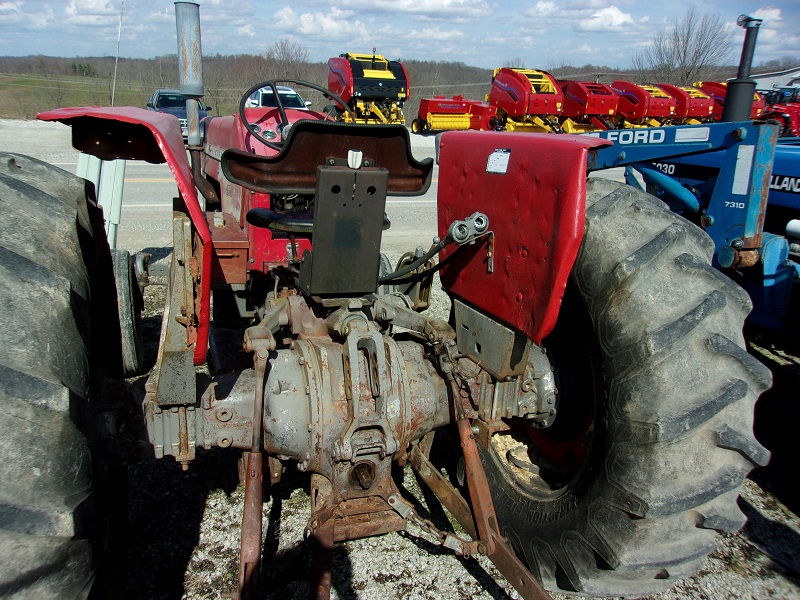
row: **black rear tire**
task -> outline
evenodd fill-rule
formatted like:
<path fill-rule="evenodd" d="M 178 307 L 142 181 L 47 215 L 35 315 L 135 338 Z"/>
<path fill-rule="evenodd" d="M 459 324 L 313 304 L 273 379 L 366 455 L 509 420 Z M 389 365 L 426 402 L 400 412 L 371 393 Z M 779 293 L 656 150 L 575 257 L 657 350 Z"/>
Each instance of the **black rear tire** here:
<path fill-rule="evenodd" d="M 552 428 L 536 431 L 515 424 L 510 434 L 495 435 L 490 450 L 482 452 L 502 533 L 548 589 L 599 596 L 638 596 L 660 591 L 697 572 L 715 545 L 716 533 L 735 531 L 746 521 L 736 502 L 743 480 L 752 467 L 767 462 L 768 453 L 752 434 L 754 402 L 770 383 L 770 372 L 745 351 L 741 327 L 752 305 L 745 292 L 710 266 L 712 242 L 700 229 L 670 212 L 660 201 L 631 187 L 611 181 L 590 179 L 587 184 L 587 219 L 584 239 L 557 327 L 544 343 L 556 370 L 559 393 L 557 416 Z M 520 464 L 520 444 L 529 464 Z"/>
<path fill-rule="evenodd" d="M 88 199 L 84 181 L 62 170 L 21 155 L 0 153 L 0 303 L 5 314 L 0 332 L 0 499 L 0 597 L 49 598 L 85 598 L 95 578 L 97 557 L 93 555 L 93 539 L 97 535 L 95 518 L 96 499 L 91 482 L 98 467 L 85 434 L 92 430 L 89 406 L 102 376 L 121 376 L 120 342 L 111 264 L 99 209 Z"/>

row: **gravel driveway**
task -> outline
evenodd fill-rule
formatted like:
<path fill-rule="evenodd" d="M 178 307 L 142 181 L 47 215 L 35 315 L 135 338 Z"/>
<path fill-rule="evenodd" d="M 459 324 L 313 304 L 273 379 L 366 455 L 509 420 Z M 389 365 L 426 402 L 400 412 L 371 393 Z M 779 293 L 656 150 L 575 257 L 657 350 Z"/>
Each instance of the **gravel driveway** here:
<path fill-rule="evenodd" d="M 238 485 L 237 454 L 225 451 L 203 452 L 185 473 L 171 460 L 138 462 L 129 469 L 130 555 L 129 588 L 133 598 L 162 599 L 211 599 L 233 589 L 237 580 L 239 536 L 243 495 Z M 796 424 L 800 422 L 800 358 L 763 342 L 750 350 L 773 371 L 776 386 L 761 398 L 757 407 L 756 433 L 759 440 L 773 452 L 769 466 L 752 471 L 739 502 L 749 521 L 740 533 L 720 536 L 720 545 L 699 574 L 650 599 L 683 598 L 713 600 L 728 598 L 800 598 L 800 495 L 798 487 Z M 334 553 L 333 598 L 364 599 L 498 599 L 519 597 L 485 558 L 461 559 L 439 548 L 420 530 L 413 528 L 408 531 L 338 544 Z M 310 511 L 307 478 L 289 473 L 280 484 L 269 489 L 264 508 L 265 566 L 263 581 L 264 598 L 306 597 L 311 548 L 301 536 Z M 66 127 L 36 122 L 0 121 L 0 149 L 30 154 L 56 163 L 74 160 Z M 407 468 L 396 472 L 397 483 L 419 502 L 419 512 L 442 527 L 449 518 L 419 486 L 412 472 Z M 146 293 L 145 332 L 151 364 L 154 358 L 164 299 L 164 286 L 149 286 Z M 416 155 L 430 155 L 432 139 L 414 137 Z M 444 297 L 438 293 L 434 310 L 444 311 Z M 133 390 L 140 391 L 145 380 L 132 381 Z"/>

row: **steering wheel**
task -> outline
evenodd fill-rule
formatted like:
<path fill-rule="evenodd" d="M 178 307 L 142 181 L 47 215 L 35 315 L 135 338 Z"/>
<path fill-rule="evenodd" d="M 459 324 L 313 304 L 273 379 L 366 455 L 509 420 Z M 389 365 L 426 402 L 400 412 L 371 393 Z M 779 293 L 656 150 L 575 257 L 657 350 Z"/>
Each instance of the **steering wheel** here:
<path fill-rule="evenodd" d="M 278 89 L 278 84 L 290 84 L 309 88 L 318 91 L 341 107 L 355 121 L 356 115 L 344 100 L 336 94 L 316 84 L 307 81 L 286 79 L 284 80 L 268 80 L 254 85 L 245 92 L 239 103 L 239 116 L 249 132 L 259 141 L 268 147 L 279 152 L 282 150 L 282 143 L 272 142 L 268 140 L 257 131 L 257 126 L 248 122 L 245 116 L 245 104 L 252 94 L 262 88 L 268 87 L 272 90 L 278 112 L 278 127 L 281 132 L 289 123 Z M 331 115 L 326 115 L 326 119 Z"/>

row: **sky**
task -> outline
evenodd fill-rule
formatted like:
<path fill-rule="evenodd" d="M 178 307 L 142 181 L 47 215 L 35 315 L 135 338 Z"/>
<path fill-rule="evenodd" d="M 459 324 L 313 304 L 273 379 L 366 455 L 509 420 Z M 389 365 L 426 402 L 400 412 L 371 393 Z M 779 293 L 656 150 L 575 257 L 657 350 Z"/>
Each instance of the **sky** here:
<path fill-rule="evenodd" d="M 373 48 L 390 59 L 452 61 L 490 69 L 514 62 L 530 68 L 551 69 L 564 65 L 596 64 L 623 69 L 630 67 L 632 55 L 650 43 L 656 33 L 670 28 L 697 0 L 615 0 L 534 0 L 294 0 L 288 3 L 263 0 L 199 0 L 203 52 L 209 54 L 264 53 L 270 45 L 284 38 L 307 49 L 311 60 L 321 62 L 345 52 L 371 52 Z M 89 0 L 0 0 L 0 55 L 115 56 L 121 12 L 122 20 L 120 57 L 145 58 L 176 53 L 174 3 L 163 0 L 124 0 Z M 745 13 L 764 20 L 759 32 L 754 64 L 789 56 L 800 59 L 800 0 L 757 0 L 753 3 L 734 0 L 706 0 L 698 5 L 700 13 L 718 15 L 726 22 L 731 42 L 731 64 L 737 64 L 745 31 L 735 25 L 738 15 Z"/>

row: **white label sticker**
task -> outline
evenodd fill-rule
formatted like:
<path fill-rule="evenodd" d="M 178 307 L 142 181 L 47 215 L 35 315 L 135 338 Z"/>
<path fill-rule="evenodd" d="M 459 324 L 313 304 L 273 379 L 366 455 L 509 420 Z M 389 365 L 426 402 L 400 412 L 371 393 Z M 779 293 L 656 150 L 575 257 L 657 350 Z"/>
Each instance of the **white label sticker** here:
<path fill-rule="evenodd" d="M 738 195 L 748 195 L 749 189 L 755 145 L 741 145 L 738 149 L 732 189 L 732 193 Z"/>
<path fill-rule="evenodd" d="M 506 174 L 508 169 L 509 160 L 510 160 L 511 149 L 497 149 L 488 157 L 486 171 L 488 173 Z"/>
<path fill-rule="evenodd" d="M 710 136 L 710 129 L 707 127 L 690 127 L 692 128 L 678 129 L 675 132 L 675 142 L 697 142 L 708 141 Z"/>

